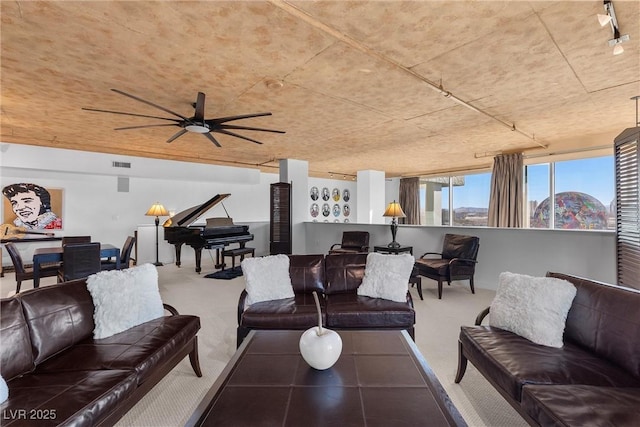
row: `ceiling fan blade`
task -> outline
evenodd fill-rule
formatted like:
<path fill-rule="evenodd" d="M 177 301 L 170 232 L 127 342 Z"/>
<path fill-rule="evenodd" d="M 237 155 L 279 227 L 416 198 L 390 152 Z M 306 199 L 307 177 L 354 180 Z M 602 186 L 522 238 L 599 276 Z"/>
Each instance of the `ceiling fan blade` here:
<path fill-rule="evenodd" d="M 184 116 L 168 109 L 164 107 L 160 106 L 133 95 L 127 93 L 117 89 L 110 89 L 113 91 L 120 94 L 131 98 L 138 101 L 159 109 L 166 112 L 181 118 L 182 119 L 186 121 L 191 123 L 191 120 Z"/>
<path fill-rule="evenodd" d="M 211 131 L 213 132 L 217 132 L 225 134 L 256 143 L 262 145 L 263 143 L 254 139 L 249 138 L 223 129 L 215 129 Z"/>
<path fill-rule="evenodd" d="M 183 129 L 179 131 L 166 141 L 168 143 L 172 142 L 173 141 L 183 135 L 188 132 L 186 129 Z"/>
<path fill-rule="evenodd" d="M 220 147 L 222 147 L 220 143 L 215 139 L 211 133 L 204 133 L 203 135 L 206 137 L 217 146 Z"/>
<path fill-rule="evenodd" d="M 141 125 L 136 126 L 122 127 L 116 128 L 113 130 L 122 130 L 137 129 L 155 127 L 177 126 L 179 126 L 176 122 L 176 124 L 161 124 Z"/>
<path fill-rule="evenodd" d="M 177 119 L 161 117 L 146 115 L 132 113 L 115 111 L 109 110 L 96 109 L 92 108 L 87 108 L 83 107 L 82 110 L 108 113 L 125 115 L 132 116 L 148 118 L 159 119 L 178 122 L 181 121 Z"/>
<path fill-rule="evenodd" d="M 218 123 L 225 123 L 223 122 L 238 120 L 248 118 L 258 117 L 265 116 L 269 116 L 273 114 L 269 112 L 265 112 L 267 113 L 258 113 L 242 115 L 231 116 L 227 117 L 217 118 L 210 120 L 207 121 L 220 124 Z"/>
<path fill-rule="evenodd" d="M 262 131 L 267 132 L 280 133 L 282 134 L 287 133 L 285 131 L 275 130 L 263 128 L 249 127 L 243 126 L 229 125 L 225 124 L 221 124 L 218 126 L 222 129 L 230 129 L 245 130 Z"/>
<path fill-rule="evenodd" d="M 200 122 L 204 122 L 205 97 L 205 94 L 201 92 L 198 92 L 197 99 L 195 107 L 195 111 L 194 120 Z"/>

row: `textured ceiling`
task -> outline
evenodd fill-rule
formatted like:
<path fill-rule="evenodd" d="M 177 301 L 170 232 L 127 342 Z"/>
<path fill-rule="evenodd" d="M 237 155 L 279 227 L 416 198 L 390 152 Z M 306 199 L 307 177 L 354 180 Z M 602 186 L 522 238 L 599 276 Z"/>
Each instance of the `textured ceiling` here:
<path fill-rule="evenodd" d="M 640 1 L 613 1 L 621 34 L 630 34 L 622 55 L 614 56 L 606 41 L 612 38 L 611 27 L 600 27 L 595 15 L 604 11 L 602 1 L 503 2 L 495 1 L 240 1 L 236 2 L 56 1 L 1 1 L 1 141 L 15 143 L 196 162 L 254 167 L 274 173 L 279 158 L 307 159 L 311 176 L 354 175 L 359 170 L 384 170 L 389 178 L 477 168 L 492 164 L 491 155 L 501 152 L 553 153 L 612 143 L 612 137 L 636 122 L 633 96 L 640 95 Z M 113 128 L 169 122 L 152 119 L 84 111 L 82 106 L 170 118 L 169 114 L 111 91 L 114 87 L 190 117 L 198 90 L 206 94 L 205 118 L 272 111 L 272 116 L 236 121 L 232 124 L 284 130 L 286 134 L 243 131 L 243 135 L 263 141 L 262 145 L 216 133 L 221 149 L 201 135 L 189 133 L 169 144 L 164 142 L 180 128 L 162 127 L 117 131 Z"/>

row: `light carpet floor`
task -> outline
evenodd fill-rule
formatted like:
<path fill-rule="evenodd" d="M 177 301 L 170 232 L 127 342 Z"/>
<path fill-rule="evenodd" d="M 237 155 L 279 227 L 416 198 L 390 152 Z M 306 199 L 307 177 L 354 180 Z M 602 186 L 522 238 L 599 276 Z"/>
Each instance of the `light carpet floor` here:
<path fill-rule="evenodd" d="M 180 363 L 119 421 L 118 426 L 164 427 L 183 426 L 233 354 L 236 347 L 236 310 L 238 297 L 244 286 L 244 279 L 240 277 L 232 280 L 207 279 L 203 276 L 210 272 L 205 265 L 201 275 L 195 273 L 193 265 L 186 264 L 179 268 L 174 265 L 158 266 L 160 291 L 164 302 L 174 306 L 180 313 L 200 316 L 202 328 L 198 335 L 200 362 L 203 374 L 202 378 L 196 377 L 187 358 Z M 528 426 L 525 422 L 470 363 L 461 384 L 455 384 L 454 379 L 457 367 L 457 342 L 460 326 L 473 324 L 476 315 L 492 301 L 495 293 L 489 290 L 477 289 L 475 295 L 470 292 L 467 282 L 454 283 L 451 287 L 445 286 L 442 300 L 437 299 L 436 283 L 427 279 L 423 279 L 424 300 L 420 300 L 415 288 L 411 289 L 416 311 L 416 344 L 469 426 L 510 427 Z M 0 281 L 0 294 L 6 297 L 15 290 L 15 280 L 12 273 L 8 273 Z M 55 283 L 55 278 L 46 278 L 41 281 L 42 286 Z M 22 284 L 23 291 L 33 286 L 30 281 Z M 428 417 L 426 413 L 424 425 L 428 425 Z"/>

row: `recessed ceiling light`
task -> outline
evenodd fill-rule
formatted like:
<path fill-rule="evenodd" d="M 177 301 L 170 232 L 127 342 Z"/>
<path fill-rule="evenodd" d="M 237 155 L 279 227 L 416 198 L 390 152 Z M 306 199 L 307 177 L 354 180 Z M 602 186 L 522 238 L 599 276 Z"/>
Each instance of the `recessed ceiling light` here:
<path fill-rule="evenodd" d="M 359 71 L 363 73 L 370 73 L 373 71 L 367 68 L 362 68 L 357 71 Z"/>

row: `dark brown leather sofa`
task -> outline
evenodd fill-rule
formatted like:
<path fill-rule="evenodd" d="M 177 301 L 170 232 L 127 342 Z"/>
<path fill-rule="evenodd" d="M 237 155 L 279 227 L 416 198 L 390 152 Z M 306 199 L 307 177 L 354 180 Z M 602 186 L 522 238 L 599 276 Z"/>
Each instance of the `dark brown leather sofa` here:
<path fill-rule="evenodd" d="M 481 313 L 476 320 L 476 326 L 462 327 L 459 340 L 459 366 L 455 382 L 461 382 L 468 359 L 518 412 L 530 425 L 553 426 L 640 426 L 640 291 L 620 287 L 560 273 L 548 273 L 547 276 L 568 280 L 576 286 L 577 293 L 567 316 L 562 349 L 538 345 L 508 331 L 480 325 L 488 309 Z"/>
<path fill-rule="evenodd" d="M 260 302 L 245 308 L 246 290 L 241 293 L 238 305 L 237 345 L 239 346 L 251 329 L 295 329 L 300 330 L 310 328 L 318 325 L 318 316 L 312 292 L 316 291 L 320 297 L 323 325 L 331 329 L 397 329 L 406 330 L 414 338 L 415 313 L 411 296 L 407 291 L 407 301 L 402 303 L 383 299 L 357 295 L 357 290 L 363 279 L 368 253 L 356 254 L 302 255 L 290 255 L 290 274 L 295 296 L 291 298 Z"/>
<path fill-rule="evenodd" d="M 153 320 L 104 339 L 93 339 L 94 319 L 94 305 L 85 280 L 77 280 L 27 291 L 10 298 L 0 300 L 0 371 L 8 386 L 10 398 L 0 405 L 1 422 L 3 426 L 111 426 L 188 354 L 196 376 L 202 376 L 198 361 L 196 334 L 201 327 L 198 316 L 180 315 L 169 305 L 164 306 L 172 315 Z"/>

